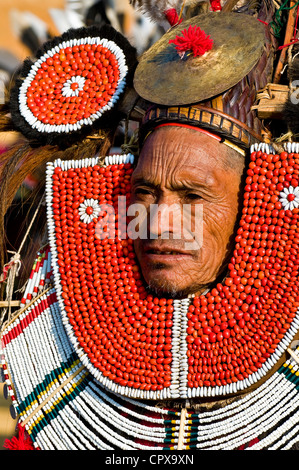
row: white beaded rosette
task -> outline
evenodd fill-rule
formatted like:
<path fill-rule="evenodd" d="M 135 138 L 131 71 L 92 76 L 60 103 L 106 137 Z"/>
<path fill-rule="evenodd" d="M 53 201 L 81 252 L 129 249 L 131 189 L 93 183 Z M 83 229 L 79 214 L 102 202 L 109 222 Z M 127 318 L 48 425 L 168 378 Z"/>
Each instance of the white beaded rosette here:
<path fill-rule="evenodd" d="M 46 43 L 34 63 L 28 60 L 24 64 L 20 77 L 12 93 L 17 95 L 12 101 L 12 118 L 17 128 L 28 138 L 42 140 L 45 144 L 61 142 L 67 136 L 67 141 L 75 139 L 85 130 L 89 133 L 96 128 L 109 126 L 109 115 L 124 92 L 126 86 L 128 71 L 135 59 L 134 49 L 130 46 L 126 39 L 112 28 L 106 26 L 102 28 L 92 27 L 69 31 L 60 37 Z M 105 120 L 103 125 L 103 116 Z"/>

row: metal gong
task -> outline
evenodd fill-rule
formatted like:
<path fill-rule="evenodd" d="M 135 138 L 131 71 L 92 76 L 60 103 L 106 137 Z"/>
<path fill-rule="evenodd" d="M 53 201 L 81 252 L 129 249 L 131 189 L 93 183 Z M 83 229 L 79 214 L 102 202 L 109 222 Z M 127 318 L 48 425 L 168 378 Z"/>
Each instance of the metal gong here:
<path fill-rule="evenodd" d="M 233 86 L 246 76 L 258 61 L 263 51 L 265 38 L 264 27 L 256 18 L 237 13 L 212 13 L 199 15 L 183 22 L 170 30 L 148 50 L 141 57 L 134 76 L 134 86 L 137 93 L 146 100 L 162 105 L 181 105 L 199 102 L 220 94 Z M 213 40 L 213 48 L 202 56 L 196 57 L 190 55 L 181 59 L 173 43 L 168 42 L 178 36 L 182 36 L 183 29 L 188 29 L 189 25 L 198 26 Z"/>

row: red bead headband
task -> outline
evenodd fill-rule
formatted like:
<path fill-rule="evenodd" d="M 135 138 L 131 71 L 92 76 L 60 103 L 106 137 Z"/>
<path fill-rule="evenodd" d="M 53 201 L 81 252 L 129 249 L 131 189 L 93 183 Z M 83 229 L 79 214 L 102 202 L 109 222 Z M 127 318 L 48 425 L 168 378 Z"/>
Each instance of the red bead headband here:
<path fill-rule="evenodd" d="M 174 123 L 169 122 L 161 124 L 160 124 L 153 129 L 157 129 L 161 127 L 171 126 L 178 127 L 182 127 L 190 129 L 196 130 L 215 139 L 220 143 L 223 143 L 228 146 L 232 148 L 244 156 L 245 156 L 246 152 L 235 144 L 226 139 L 224 139 L 216 134 L 213 133 L 205 129 L 187 124 L 181 123 Z M 147 135 L 144 140 L 148 137 L 150 133 Z"/>

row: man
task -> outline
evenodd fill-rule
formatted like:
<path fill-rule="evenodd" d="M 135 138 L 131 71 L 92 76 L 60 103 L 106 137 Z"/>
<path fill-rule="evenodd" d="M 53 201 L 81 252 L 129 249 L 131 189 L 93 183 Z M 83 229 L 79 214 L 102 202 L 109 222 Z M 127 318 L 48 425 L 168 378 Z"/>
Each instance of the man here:
<path fill-rule="evenodd" d="M 233 244 L 236 221 L 240 215 L 242 191 L 241 184 L 245 166 L 245 149 L 260 139 L 260 122 L 251 110 L 250 99 L 254 96 L 255 76 L 259 75 L 259 63 L 266 60 L 265 76 L 258 79 L 268 81 L 270 64 L 273 60 L 272 39 L 267 38 L 267 47 L 263 54 L 260 48 L 261 40 L 259 24 L 248 23 L 245 44 L 252 44 L 246 53 L 241 35 L 230 44 L 227 38 L 234 37 L 231 24 L 226 39 L 226 48 L 218 49 L 218 44 L 225 40 L 217 37 L 220 29 L 225 30 L 224 18 L 217 14 L 211 23 L 206 24 L 204 19 L 200 20 L 207 42 L 214 38 L 214 45 L 200 58 L 192 57 L 192 48 L 186 40 L 188 59 L 174 60 L 175 48 L 179 51 L 184 47 L 184 39 L 192 29 L 195 36 L 197 26 L 191 19 L 188 30 L 181 27 L 183 38 L 176 33 L 171 31 L 141 57 L 135 76 L 134 85 L 141 97 L 154 101 L 155 106 L 148 111 L 141 127 L 141 140 L 143 144 L 133 178 L 133 201 L 144 204 L 150 213 L 150 206 L 157 204 L 161 207 L 178 203 L 182 217 L 184 205 L 189 204 L 193 209 L 194 219 L 196 206 L 203 210 L 202 232 L 198 234 L 198 248 L 192 252 L 184 251 L 185 241 L 163 241 L 164 236 L 157 221 L 150 216 L 148 238 L 157 240 L 135 241 L 136 253 L 147 283 L 157 292 L 172 292 L 179 296 L 200 293 L 224 276 Z M 238 85 L 226 90 L 227 86 L 240 80 L 249 81 L 243 94 Z M 230 104 L 241 99 L 240 112 L 236 120 Z M 227 71 L 226 57 L 236 64 L 234 71 Z M 170 239 L 179 235 L 170 230 Z M 167 217 L 158 210 L 156 216 Z M 248 101 L 247 89 L 252 89 Z M 260 16 L 269 14 L 266 9 Z M 243 29 L 240 23 L 236 31 Z M 246 78 L 246 69 L 251 72 Z M 173 252 L 172 256 L 164 253 Z M 152 225 L 156 231 L 152 232 Z"/>
<path fill-rule="evenodd" d="M 264 66 L 273 60 L 272 37 L 269 33 L 264 49 L 264 26 L 254 18 L 217 14 L 194 17 L 172 29 L 141 58 L 135 73 L 134 86 L 141 98 L 149 102 L 140 127 L 140 154 L 134 169 L 128 156 L 109 156 L 103 161 L 96 158 L 74 159 L 67 152 L 47 167 L 46 193 L 49 246 L 41 251 L 26 292 L 27 307 L 3 331 L 3 363 L 5 371 L 12 371 L 16 396 L 7 373 L 5 379 L 15 407 L 35 446 L 44 449 L 160 450 L 165 449 L 238 449 L 254 445 L 255 449 L 292 448 L 298 440 L 298 382 L 296 359 L 286 350 L 298 331 L 298 145 L 278 154 L 261 137 L 263 126 L 252 107 L 261 66 L 268 82 L 271 68 Z M 86 33 L 83 42 L 58 45 L 60 53 L 42 55 L 39 61 L 45 71 L 55 58 L 62 85 L 75 109 L 80 93 L 93 111 L 94 88 L 99 85 L 99 73 L 92 64 L 99 59 L 105 75 L 111 53 L 100 54 L 104 45 Z M 95 226 L 101 214 L 101 204 L 108 203 L 115 208 L 119 195 L 131 196 L 131 205 L 143 212 L 136 230 L 138 237 L 97 239 Z M 42 120 L 45 116 L 32 101 L 32 93 L 49 92 L 47 82 L 35 80 L 34 67 L 20 88 L 19 113 L 35 138 L 53 128 Z M 86 97 L 82 75 L 66 80 L 63 65 L 68 72 L 73 55 L 91 80 L 94 69 L 96 77 Z M 40 277 L 54 283 L 30 303 L 31 297 L 39 287 Z M 59 123 L 58 133 L 68 136 L 69 127 Z M 18 371 L 30 370 L 26 382 Z M 89 111 L 86 125 L 96 116 Z M 48 143 L 56 136 L 43 134 Z M 32 105 L 33 117 L 25 106 Z M 58 112 L 61 122 L 67 118 Z"/>
<path fill-rule="evenodd" d="M 146 282 L 151 290 L 161 295 L 169 295 L 179 298 L 190 294 L 199 295 L 224 275 L 232 244 L 236 221 L 239 213 L 241 184 L 245 163 L 244 157 L 235 150 L 225 146 L 197 129 L 172 127 L 158 128 L 149 136 L 143 146 L 132 179 L 132 198 L 134 203 L 143 203 L 150 214 L 151 205 L 157 205 L 156 213 L 151 213 L 148 236 L 146 240 L 139 238 L 135 241 L 135 250 Z M 184 224 L 189 227 L 193 225 L 199 233 L 194 233 L 194 243 L 198 237 L 196 246 L 192 249 L 192 238 L 182 239 L 181 228 Z M 170 215 L 168 209 L 177 205 L 180 210 L 173 215 L 168 234 L 163 234 Z M 184 207 L 188 205 L 190 209 L 191 221 L 183 220 Z M 196 224 L 196 207 L 202 208 L 203 220 L 197 215 L 199 219 Z M 202 230 L 202 244 L 199 236 Z"/>

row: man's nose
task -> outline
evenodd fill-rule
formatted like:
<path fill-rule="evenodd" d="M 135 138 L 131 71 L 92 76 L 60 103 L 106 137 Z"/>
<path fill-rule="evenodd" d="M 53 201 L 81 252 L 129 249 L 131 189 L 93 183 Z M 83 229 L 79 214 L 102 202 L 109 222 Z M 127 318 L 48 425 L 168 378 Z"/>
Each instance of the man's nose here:
<path fill-rule="evenodd" d="M 181 233 L 181 217 L 182 217 L 180 205 L 172 199 L 166 198 L 160 198 L 159 202 L 150 206 L 149 217 L 149 232 L 150 238 L 162 238 L 166 239 L 173 238 L 180 238 L 179 236 Z"/>

